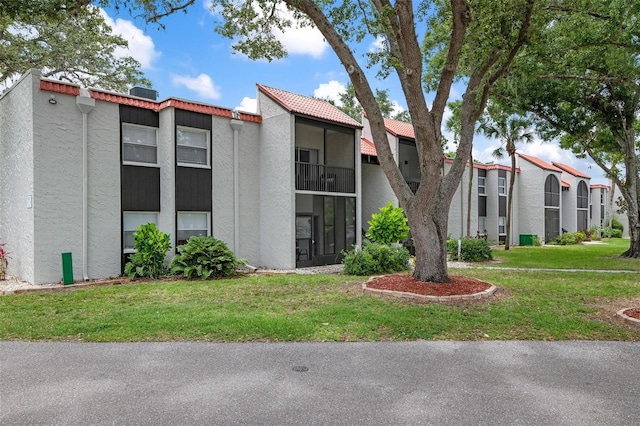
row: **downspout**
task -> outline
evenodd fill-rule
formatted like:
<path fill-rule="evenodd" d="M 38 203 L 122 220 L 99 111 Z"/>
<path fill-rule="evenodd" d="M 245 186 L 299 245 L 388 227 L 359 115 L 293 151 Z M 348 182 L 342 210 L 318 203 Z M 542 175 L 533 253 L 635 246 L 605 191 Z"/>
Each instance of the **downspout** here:
<path fill-rule="evenodd" d="M 234 252 L 237 257 L 239 254 L 240 236 L 239 232 L 240 218 L 239 193 L 239 132 L 243 125 L 243 121 L 239 120 L 239 115 L 237 111 L 233 111 L 233 118 L 230 123 L 233 130 L 233 188 L 234 210 Z"/>
<path fill-rule="evenodd" d="M 91 98 L 89 90 L 85 88 L 81 88 L 80 93 L 76 98 L 76 104 L 82 114 L 82 156 L 83 178 L 82 222 L 83 231 L 82 252 L 82 274 L 85 281 L 89 281 L 88 272 L 88 114 L 95 106 L 95 100 Z"/>

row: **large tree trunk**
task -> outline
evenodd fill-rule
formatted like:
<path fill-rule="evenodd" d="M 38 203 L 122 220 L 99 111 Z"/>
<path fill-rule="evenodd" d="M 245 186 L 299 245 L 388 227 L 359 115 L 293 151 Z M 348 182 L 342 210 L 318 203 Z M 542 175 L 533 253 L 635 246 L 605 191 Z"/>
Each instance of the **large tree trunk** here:
<path fill-rule="evenodd" d="M 640 223 L 638 219 L 638 209 L 636 209 L 636 215 L 629 214 L 629 225 L 630 245 L 629 249 L 622 254 L 623 257 L 636 258 L 640 258 Z"/>
<path fill-rule="evenodd" d="M 471 237 L 471 212 L 472 200 L 473 178 L 474 173 L 473 160 L 473 153 L 471 152 L 469 156 L 469 175 L 467 195 L 467 207 L 466 230 L 466 237 L 469 238 Z"/>
<path fill-rule="evenodd" d="M 450 282 L 447 266 L 447 249 L 448 203 L 445 207 L 435 197 L 428 209 L 423 209 L 414 204 L 406 213 L 411 223 L 420 223 L 424 226 L 412 227 L 412 235 L 416 253 L 416 262 L 413 277 L 422 282 L 428 282 L 445 283 Z"/>

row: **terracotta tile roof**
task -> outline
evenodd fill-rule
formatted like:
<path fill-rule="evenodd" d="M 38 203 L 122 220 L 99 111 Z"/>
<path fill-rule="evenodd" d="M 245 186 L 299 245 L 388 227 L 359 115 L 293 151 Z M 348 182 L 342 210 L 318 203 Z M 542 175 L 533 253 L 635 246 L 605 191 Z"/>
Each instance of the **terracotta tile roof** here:
<path fill-rule="evenodd" d="M 328 102 L 293 93 L 283 90 L 257 84 L 258 89 L 291 113 L 316 118 L 357 128 L 363 128 L 360 123 L 333 105 Z"/>
<path fill-rule="evenodd" d="M 488 164 L 474 163 L 474 168 L 482 169 L 487 170 L 500 170 L 511 171 L 511 167 L 509 166 L 498 164 Z M 520 173 L 520 169 L 518 166 L 516 169 L 516 173 Z"/>
<path fill-rule="evenodd" d="M 563 180 L 561 180 L 561 186 L 564 187 L 570 188 L 571 185 L 567 182 Z"/>
<path fill-rule="evenodd" d="M 591 187 L 589 188 L 594 189 L 605 189 L 610 190 L 610 186 L 602 184 L 594 184 L 589 186 Z"/>
<path fill-rule="evenodd" d="M 551 171 L 562 172 L 562 170 L 561 169 L 535 157 L 527 155 L 521 153 L 517 153 L 518 156 L 543 169 L 549 170 Z"/>
<path fill-rule="evenodd" d="M 567 165 L 560 163 L 556 162 L 552 162 L 552 166 L 553 165 L 574 176 L 583 178 L 590 179 L 590 176 L 587 175 Z"/>
<path fill-rule="evenodd" d="M 361 154 L 373 156 L 377 156 L 377 152 L 375 146 L 373 142 L 368 140 L 365 138 L 361 138 Z"/>
<path fill-rule="evenodd" d="M 129 95 L 120 94 L 94 89 L 90 89 L 90 96 L 97 100 L 148 109 L 158 112 L 166 108 L 173 107 L 180 109 L 216 116 L 232 118 L 234 113 L 231 109 L 172 98 L 159 102 Z M 40 80 L 40 90 L 76 96 L 80 93 L 79 87 L 71 84 L 47 80 Z M 241 112 L 237 112 L 239 120 L 260 123 L 263 118 L 259 115 Z"/>
<path fill-rule="evenodd" d="M 415 134 L 413 124 L 400 121 L 387 118 L 384 118 L 385 127 L 387 131 L 395 136 L 400 137 L 415 139 Z"/>

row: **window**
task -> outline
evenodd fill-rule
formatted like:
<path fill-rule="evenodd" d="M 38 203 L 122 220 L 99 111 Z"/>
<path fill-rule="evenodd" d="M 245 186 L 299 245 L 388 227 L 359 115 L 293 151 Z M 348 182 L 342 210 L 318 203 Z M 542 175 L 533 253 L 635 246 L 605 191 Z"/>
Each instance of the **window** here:
<path fill-rule="evenodd" d="M 324 254 L 335 254 L 335 197 L 324 197 Z"/>
<path fill-rule="evenodd" d="M 580 181 L 579 186 L 578 184 L 577 199 L 577 208 L 582 209 L 586 209 L 588 206 L 588 192 L 587 187 L 584 181 Z"/>
<path fill-rule="evenodd" d="M 178 164 L 206 166 L 210 166 L 209 158 L 210 144 L 210 131 L 183 127 L 178 126 L 176 133 L 177 145 L 176 152 L 176 156 Z"/>
<path fill-rule="evenodd" d="M 157 164 L 157 129 L 152 127 L 143 126 L 123 123 L 122 128 L 123 158 L 123 162 L 150 164 Z"/>
<path fill-rule="evenodd" d="M 600 191 L 600 204 L 604 204 L 604 197 L 605 191 L 606 190 L 602 189 Z"/>
<path fill-rule="evenodd" d="M 486 234 L 486 217 L 482 216 L 481 216 L 479 217 L 478 218 L 478 233 L 483 235 Z"/>
<path fill-rule="evenodd" d="M 546 179 L 545 184 L 545 206 L 550 207 L 560 207 L 560 199 L 559 195 L 560 191 L 560 186 L 557 178 L 553 175 L 549 175 Z"/>
<path fill-rule="evenodd" d="M 506 178 L 502 177 L 499 177 L 498 180 L 498 192 L 501 196 L 502 195 L 506 194 Z"/>
<path fill-rule="evenodd" d="M 485 190 L 486 186 L 486 178 L 484 177 L 478 177 L 478 194 L 486 194 Z"/>
<path fill-rule="evenodd" d="M 158 213 L 154 212 L 123 212 L 123 247 L 125 252 L 134 252 L 134 233 L 140 225 L 151 223 L 157 224 L 158 220 Z"/>
<path fill-rule="evenodd" d="M 500 235 L 502 235 L 506 234 L 506 218 L 504 217 L 498 217 L 498 231 Z"/>
<path fill-rule="evenodd" d="M 209 213 L 205 212 L 178 212 L 177 219 L 177 245 L 184 245 L 191 236 L 206 236 L 210 235 L 209 218 Z"/>

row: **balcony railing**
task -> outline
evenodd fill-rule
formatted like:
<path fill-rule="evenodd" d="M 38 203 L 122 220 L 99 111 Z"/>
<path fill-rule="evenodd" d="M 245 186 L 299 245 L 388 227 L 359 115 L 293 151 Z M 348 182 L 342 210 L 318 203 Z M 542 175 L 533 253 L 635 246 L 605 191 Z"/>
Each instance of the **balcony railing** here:
<path fill-rule="evenodd" d="M 414 194 L 416 193 L 420 184 L 419 180 L 407 180 L 406 182 L 411 190 Z"/>
<path fill-rule="evenodd" d="M 317 164 L 313 164 L 300 162 L 296 162 L 296 189 L 300 190 L 324 192 L 355 193 L 355 170 L 350 168 L 328 166 Z"/>

